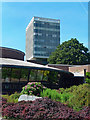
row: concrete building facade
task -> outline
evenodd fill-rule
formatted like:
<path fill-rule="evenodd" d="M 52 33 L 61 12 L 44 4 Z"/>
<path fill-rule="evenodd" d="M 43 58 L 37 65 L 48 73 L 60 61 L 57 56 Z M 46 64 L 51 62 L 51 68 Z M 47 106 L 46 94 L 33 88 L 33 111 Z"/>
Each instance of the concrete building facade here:
<path fill-rule="evenodd" d="M 26 29 L 26 59 L 27 61 L 32 60 L 37 60 L 35 59 L 39 60 L 37 59 L 42 60 L 43 58 L 43 61 L 48 58 L 49 58 L 49 57 L 51 54 L 51 52 L 55 51 L 55 50 L 60 43 L 60 20 L 58 19 L 52 19 L 37 17 L 33 17 Z"/>

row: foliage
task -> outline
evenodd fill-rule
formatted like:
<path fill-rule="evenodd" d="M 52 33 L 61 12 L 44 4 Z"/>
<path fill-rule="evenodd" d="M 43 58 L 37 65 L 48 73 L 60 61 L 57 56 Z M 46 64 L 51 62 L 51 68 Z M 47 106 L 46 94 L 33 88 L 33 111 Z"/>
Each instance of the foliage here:
<path fill-rule="evenodd" d="M 16 93 L 9 95 L 2 95 L 2 97 L 7 99 L 7 102 L 13 103 L 17 103 L 18 101 L 19 95 L 20 97 L 21 93 L 14 92 Z"/>
<path fill-rule="evenodd" d="M 47 88 L 46 90 L 43 90 L 43 92 L 41 92 L 40 96 L 43 97 L 47 97 L 53 100 L 62 102 L 63 103 L 64 103 L 69 99 L 70 95 L 69 93 L 65 93 L 61 94 L 63 93 L 59 93 L 55 90 L 52 90 Z"/>
<path fill-rule="evenodd" d="M 21 92 L 22 94 L 33 95 L 39 96 L 41 91 L 42 91 L 47 88 L 45 87 L 39 82 L 30 82 L 25 86 L 23 87 Z"/>
<path fill-rule="evenodd" d="M 1 101 L 0 101 L 1 102 L 2 102 L 2 104 L 2 105 L 7 103 L 7 99 L 2 97 Z M 1 104 L 0 102 L 0 105 L 1 105 Z"/>
<path fill-rule="evenodd" d="M 75 85 L 69 88 L 63 89 L 65 88 L 60 88 L 59 90 L 55 90 L 47 89 L 42 91 L 44 92 L 41 92 L 40 96 L 43 97 L 47 97 L 53 100 L 61 102 L 68 105 L 68 106 L 73 108 L 73 109 L 78 111 L 82 109 L 84 105 L 85 106 L 89 106 L 90 105 L 89 102 L 89 96 L 88 98 L 89 94 L 89 86 L 90 88 L 89 84 L 82 84 L 84 85 L 75 86 Z"/>
<path fill-rule="evenodd" d="M 79 41 L 75 38 L 76 39 L 70 38 L 72 39 L 64 42 L 60 45 L 59 45 L 55 51 L 55 52 L 52 53 L 48 60 L 49 63 L 52 64 L 69 64 L 73 65 L 80 64 L 86 64 L 90 63 L 90 53 L 87 51 L 89 51 L 87 47 L 83 46 L 83 43 L 79 43 Z"/>
<path fill-rule="evenodd" d="M 14 103 L 18 102 L 18 98 L 20 97 L 21 93 L 19 93 L 15 92 L 15 93 L 10 95 L 10 99 L 13 100 L 8 102 L 13 102 Z"/>
<path fill-rule="evenodd" d="M 89 83 L 90 85 L 90 72 L 86 72 L 86 81 L 85 79 L 86 83 Z"/>
<path fill-rule="evenodd" d="M 88 107 L 84 106 L 82 110 L 79 111 L 79 115 L 84 117 L 85 119 L 86 120 L 90 120 L 90 107 Z"/>
<path fill-rule="evenodd" d="M 3 116 L 5 116 L 5 117 L 10 119 L 11 118 L 15 118 L 19 120 L 19 119 L 24 120 L 36 120 L 34 119 L 41 120 L 56 119 L 60 119 L 64 120 L 66 119 L 70 119 L 77 120 L 75 119 L 82 120 L 87 120 L 84 118 L 88 118 L 86 119 L 89 120 L 90 116 L 89 114 L 84 114 L 84 117 L 81 110 L 79 114 L 79 112 L 72 111 L 74 110 L 68 107 L 68 106 L 63 104 L 59 102 L 53 101 L 51 99 L 45 98 L 40 98 L 42 99 L 38 99 L 32 102 L 32 101 L 25 102 L 25 101 L 20 102 L 16 103 L 13 105 L 8 106 L 4 108 L 3 109 Z M 89 107 L 87 110 L 86 108 L 86 113 L 88 113 Z"/>
<path fill-rule="evenodd" d="M 69 88 L 63 89 L 61 89 L 60 87 L 59 92 L 62 92 L 62 94 L 67 93 L 71 94 L 71 95 L 67 101 L 66 100 L 66 104 L 69 104 L 67 105 L 78 111 L 81 109 L 82 109 L 83 106 L 89 106 L 90 105 L 89 102 L 89 93 L 90 95 L 89 89 L 90 85 L 88 84 L 81 84 L 83 85 L 75 86 L 75 85 Z"/>
<path fill-rule="evenodd" d="M 74 109 L 80 111 L 78 110 L 82 109 L 83 106 L 89 106 L 90 105 L 89 100 L 89 93 L 90 95 L 89 88 L 90 86 L 86 84 L 82 85 L 78 85 L 80 86 L 75 89 L 77 90 L 73 90 L 72 94 L 73 92 L 73 96 L 69 99 L 67 103 L 68 103 L 68 105 Z"/>

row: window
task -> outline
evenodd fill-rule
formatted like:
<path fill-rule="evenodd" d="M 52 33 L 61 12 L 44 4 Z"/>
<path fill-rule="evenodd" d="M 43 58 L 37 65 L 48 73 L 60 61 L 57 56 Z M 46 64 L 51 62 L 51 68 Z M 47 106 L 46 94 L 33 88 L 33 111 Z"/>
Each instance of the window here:
<path fill-rule="evenodd" d="M 56 34 L 53 34 L 52 37 L 57 37 Z"/>
<path fill-rule="evenodd" d="M 45 35 L 48 36 L 48 34 Z"/>

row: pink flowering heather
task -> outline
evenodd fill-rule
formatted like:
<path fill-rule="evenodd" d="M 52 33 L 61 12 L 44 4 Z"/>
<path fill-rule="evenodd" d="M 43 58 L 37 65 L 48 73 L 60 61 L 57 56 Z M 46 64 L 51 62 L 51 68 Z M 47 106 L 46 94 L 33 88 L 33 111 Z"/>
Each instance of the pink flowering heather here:
<path fill-rule="evenodd" d="M 32 89 L 33 89 L 33 87 L 29 87 Z"/>
<path fill-rule="evenodd" d="M 36 87 L 36 85 L 33 86 Z"/>
<path fill-rule="evenodd" d="M 45 88 L 47 87 L 42 87 Z"/>
<path fill-rule="evenodd" d="M 35 82 L 32 82 L 32 84 L 35 84 Z"/>
<path fill-rule="evenodd" d="M 30 85 L 33 84 L 29 82 L 28 84 Z"/>

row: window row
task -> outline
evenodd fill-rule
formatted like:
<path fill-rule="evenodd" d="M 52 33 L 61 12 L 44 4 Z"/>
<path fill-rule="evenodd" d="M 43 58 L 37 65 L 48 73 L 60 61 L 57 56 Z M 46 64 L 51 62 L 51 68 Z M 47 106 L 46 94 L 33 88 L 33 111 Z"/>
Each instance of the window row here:
<path fill-rule="evenodd" d="M 36 53 L 33 55 L 38 56 L 42 56 L 49 57 L 50 54 L 46 54 Z"/>
<path fill-rule="evenodd" d="M 47 50 L 52 49 L 56 49 L 56 46 L 55 45 L 51 46 L 52 45 L 48 46 L 42 45 L 44 46 L 38 45 L 34 45 L 34 49 L 36 50 L 40 49 L 42 50 L 46 49 L 44 50 L 49 49 Z"/>
<path fill-rule="evenodd" d="M 55 34 L 59 35 L 60 33 L 60 31 L 52 31 L 45 29 L 38 29 L 34 28 L 34 32 L 36 33 L 40 33 L 49 34 Z"/>
<path fill-rule="evenodd" d="M 40 47 L 42 46 L 43 48 L 44 46 L 51 46 L 52 47 L 52 46 L 58 46 L 60 43 L 59 40 L 55 41 L 54 40 L 44 41 L 44 42 L 41 42 L 41 41 L 34 41 L 34 43 L 35 45 L 39 45 Z M 42 45 L 43 45 L 43 46 Z"/>
<path fill-rule="evenodd" d="M 26 69 L 22 68 L 23 69 L 15 68 L 2 68 L 2 82 L 27 82 L 27 81 L 29 77 L 29 81 L 43 81 L 41 80 L 46 81 L 48 80 L 48 77 L 49 71 L 45 70 L 38 70 L 32 69 L 28 70 L 30 69 Z M 45 74 L 46 73 L 48 74 Z"/>
<path fill-rule="evenodd" d="M 55 32 L 60 32 L 60 29 L 50 28 L 38 27 L 34 26 L 34 29 L 42 30 L 48 32 L 46 31 Z"/>
<path fill-rule="evenodd" d="M 35 38 L 36 37 L 40 36 L 38 37 L 42 36 L 40 37 L 51 38 L 60 38 L 60 36 L 55 34 L 46 34 L 38 33 L 34 33 Z"/>
<path fill-rule="evenodd" d="M 47 28 L 45 27 L 50 28 L 60 29 L 60 24 L 58 23 L 54 23 L 46 22 L 42 22 L 38 21 L 40 22 L 34 22 L 34 26 L 39 27 L 44 27 Z"/>

